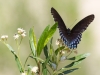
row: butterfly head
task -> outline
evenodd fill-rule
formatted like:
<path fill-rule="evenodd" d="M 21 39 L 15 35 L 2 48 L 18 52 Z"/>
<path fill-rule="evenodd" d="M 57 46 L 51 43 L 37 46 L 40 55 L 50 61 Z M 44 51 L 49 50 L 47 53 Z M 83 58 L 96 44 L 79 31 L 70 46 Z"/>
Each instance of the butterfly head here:
<path fill-rule="evenodd" d="M 72 32 L 71 31 L 68 27 L 67 31 L 68 35 Z"/>

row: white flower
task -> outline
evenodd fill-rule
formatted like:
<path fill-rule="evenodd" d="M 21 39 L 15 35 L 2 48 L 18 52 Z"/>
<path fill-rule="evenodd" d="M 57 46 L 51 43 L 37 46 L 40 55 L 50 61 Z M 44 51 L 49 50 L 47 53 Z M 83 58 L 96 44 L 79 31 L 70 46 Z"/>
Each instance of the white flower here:
<path fill-rule="evenodd" d="M 31 69 L 32 72 L 37 73 L 38 72 L 38 68 L 39 67 L 35 66 Z"/>
<path fill-rule="evenodd" d="M 26 75 L 26 73 L 21 73 L 21 75 Z"/>
<path fill-rule="evenodd" d="M 24 33 L 22 33 L 21 36 L 24 37 L 27 35 Z"/>
<path fill-rule="evenodd" d="M 18 29 L 18 34 L 26 33 L 24 29 L 23 31 L 23 28 L 18 28 L 17 31 Z"/>
<path fill-rule="evenodd" d="M 27 36 L 26 35 L 25 32 L 26 34 L 25 30 L 24 30 L 21 28 L 16 29 L 18 30 L 18 34 L 22 36 L 23 37 Z"/>
<path fill-rule="evenodd" d="M 59 59 L 62 61 L 66 59 L 66 58 L 67 57 L 63 56 Z"/>
<path fill-rule="evenodd" d="M 62 50 L 61 52 L 64 56 L 65 53 L 66 52 Z"/>
<path fill-rule="evenodd" d="M 8 35 L 2 35 L 1 38 L 3 40 L 7 40 L 8 39 Z"/>
<path fill-rule="evenodd" d="M 15 34 L 14 37 L 15 40 L 19 38 L 19 35 L 17 34 Z"/>
<path fill-rule="evenodd" d="M 56 45 L 59 45 L 63 43 L 61 39 L 57 39 L 56 41 Z"/>
<path fill-rule="evenodd" d="M 59 45 L 60 43 L 57 39 L 56 41 L 56 45 Z"/>
<path fill-rule="evenodd" d="M 2 34 L 1 39 L 5 39 L 5 36 L 3 35 Z"/>

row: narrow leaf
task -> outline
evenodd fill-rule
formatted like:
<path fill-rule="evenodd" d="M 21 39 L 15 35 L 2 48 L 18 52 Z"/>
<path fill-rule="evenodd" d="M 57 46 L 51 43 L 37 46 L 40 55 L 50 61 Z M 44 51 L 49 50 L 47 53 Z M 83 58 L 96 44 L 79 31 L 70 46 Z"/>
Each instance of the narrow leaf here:
<path fill-rule="evenodd" d="M 49 29 L 50 26 L 48 25 L 44 30 L 41 35 L 37 45 L 37 54 L 39 57 L 41 53 L 44 46 L 45 38 L 46 40 Z"/>
<path fill-rule="evenodd" d="M 45 46 L 43 52 L 44 50 L 44 54 L 47 60 L 48 57 L 48 49 L 47 45 Z"/>
<path fill-rule="evenodd" d="M 29 32 L 29 41 L 32 52 L 32 53 L 35 57 L 36 53 L 36 38 L 32 27 Z"/>
<path fill-rule="evenodd" d="M 39 56 L 41 54 L 42 50 L 52 37 L 57 28 L 57 23 L 55 23 L 50 29 L 49 31 L 49 27 L 51 26 L 47 26 L 44 30 L 41 36 L 40 37 L 39 42 L 38 40 L 37 51 L 37 55 Z"/>
<path fill-rule="evenodd" d="M 68 60 L 73 60 L 77 61 L 85 58 L 89 56 L 91 54 L 89 53 L 83 53 L 85 54 L 81 54 L 77 56 L 69 58 L 66 59 Z"/>
<path fill-rule="evenodd" d="M 46 39 L 44 45 L 45 46 L 52 37 L 55 32 L 57 28 L 57 25 L 59 24 L 55 23 L 50 29 L 48 32 L 47 38 Z"/>
<path fill-rule="evenodd" d="M 63 72 L 58 74 L 59 75 L 63 75 L 68 74 L 74 71 L 80 69 L 78 68 L 73 68 L 75 69 L 71 69 L 64 71 Z"/>
<path fill-rule="evenodd" d="M 17 64 L 19 70 L 22 74 L 24 71 L 24 70 L 18 57 L 16 53 L 13 49 L 9 44 L 5 44 L 8 48 L 13 54 L 15 56 L 15 60 Z"/>
<path fill-rule="evenodd" d="M 75 59 L 76 61 L 80 59 L 88 57 L 90 54 L 91 53 L 85 53 L 80 55 L 79 55 L 75 57 Z"/>
<path fill-rule="evenodd" d="M 49 71 L 45 68 L 44 70 L 43 68 L 43 75 L 47 75 L 47 71 Z"/>

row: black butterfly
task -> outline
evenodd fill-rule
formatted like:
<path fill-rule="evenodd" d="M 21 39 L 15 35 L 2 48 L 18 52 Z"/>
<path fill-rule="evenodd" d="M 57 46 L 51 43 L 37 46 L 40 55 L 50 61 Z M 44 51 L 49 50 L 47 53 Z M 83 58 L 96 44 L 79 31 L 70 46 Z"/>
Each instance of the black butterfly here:
<path fill-rule="evenodd" d="M 75 25 L 72 29 L 71 31 L 69 28 L 66 28 L 65 24 L 62 19 L 60 15 L 58 13 L 54 8 L 51 8 L 51 12 L 54 18 L 55 22 L 58 22 L 59 33 L 60 33 L 61 38 L 65 44 L 66 46 L 67 44 L 68 48 L 73 49 L 77 48 L 77 43 L 78 45 L 81 40 L 82 34 L 86 29 L 90 23 L 94 20 L 94 15 L 93 14 L 88 16 L 84 18 Z"/>

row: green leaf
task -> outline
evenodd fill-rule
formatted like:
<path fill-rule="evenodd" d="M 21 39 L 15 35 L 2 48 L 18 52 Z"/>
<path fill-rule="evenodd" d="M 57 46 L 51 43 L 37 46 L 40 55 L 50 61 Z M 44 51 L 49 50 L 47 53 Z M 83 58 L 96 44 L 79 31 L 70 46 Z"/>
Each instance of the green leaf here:
<path fill-rule="evenodd" d="M 9 44 L 5 44 L 8 48 L 13 54 L 15 56 L 15 60 L 19 69 L 19 70 L 22 74 L 24 71 L 24 70 L 18 57 L 16 53 L 13 49 Z"/>
<path fill-rule="evenodd" d="M 44 54 L 47 60 L 48 57 L 48 49 L 47 45 L 45 46 L 43 52 L 44 50 Z"/>
<path fill-rule="evenodd" d="M 67 58 L 67 60 L 75 60 L 75 57 L 70 57 L 72 58 Z"/>
<path fill-rule="evenodd" d="M 48 32 L 47 38 L 46 39 L 44 45 L 45 46 L 52 37 L 56 30 L 58 25 L 56 22 L 50 29 Z"/>
<path fill-rule="evenodd" d="M 75 63 L 76 62 L 73 62 L 68 65 L 63 68 L 68 68 L 72 67 Z"/>
<path fill-rule="evenodd" d="M 52 45 L 52 41 L 53 37 L 50 41 L 50 45 L 49 48 L 50 46 L 49 55 L 53 55 L 54 51 L 54 49 Z"/>
<path fill-rule="evenodd" d="M 60 47 L 55 50 L 55 53 L 57 56 L 58 52 L 61 52 L 59 51 L 65 48 L 65 46 L 61 46 L 63 47 Z"/>
<path fill-rule="evenodd" d="M 46 61 L 42 63 L 42 69 L 43 75 L 47 75 L 47 71 L 50 73 L 46 66 L 47 66 L 48 63 L 49 65 L 50 56 L 45 60 Z"/>
<path fill-rule="evenodd" d="M 55 23 L 50 29 L 49 31 L 49 26 L 50 28 L 49 24 L 44 30 L 41 36 L 40 37 L 39 42 L 38 40 L 37 50 L 37 54 L 39 57 L 41 53 L 42 51 L 42 50 L 52 37 L 57 28 L 57 23 Z"/>
<path fill-rule="evenodd" d="M 82 60 L 90 55 L 90 53 L 83 53 L 85 54 L 81 54 L 77 56 L 69 58 L 66 59 L 68 60 L 76 60 L 74 61 Z"/>
<path fill-rule="evenodd" d="M 47 36 L 49 29 L 50 26 L 48 25 L 44 30 L 41 35 L 37 45 L 37 56 L 40 56 L 41 53 L 43 48 L 44 48 L 44 43 L 47 37 Z"/>
<path fill-rule="evenodd" d="M 24 71 L 24 69 L 23 69 L 20 61 L 17 55 L 14 55 L 15 57 L 16 62 L 19 69 L 22 74 Z"/>
<path fill-rule="evenodd" d="M 86 58 L 82 58 L 78 60 L 73 62 L 63 68 L 69 68 L 77 65 L 81 63 L 83 59 L 84 60 Z"/>
<path fill-rule="evenodd" d="M 81 59 L 84 58 L 88 57 L 90 54 L 91 53 L 86 53 L 79 55 L 75 57 L 75 59 L 76 61 Z"/>
<path fill-rule="evenodd" d="M 50 58 L 51 62 L 56 63 L 57 63 L 57 57 L 55 53 L 55 51 L 52 45 L 51 43 L 50 46 L 49 55 L 51 56 L 51 60 Z"/>
<path fill-rule="evenodd" d="M 49 71 L 45 68 L 44 70 L 43 68 L 43 75 L 47 75 L 47 71 Z"/>
<path fill-rule="evenodd" d="M 68 74 L 74 71 L 79 69 L 80 68 L 76 68 L 72 69 L 66 70 L 61 73 L 57 74 L 59 75 L 63 75 Z"/>
<path fill-rule="evenodd" d="M 63 68 L 69 68 L 77 65 L 81 63 L 81 61 L 75 61 L 66 66 Z"/>
<path fill-rule="evenodd" d="M 32 52 L 35 57 L 36 54 L 36 38 L 32 27 L 29 32 L 29 41 Z"/>
<path fill-rule="evenodd" d="M 50 55 L 45 61 L 43 65 L 44 68 L 46 68 L 46 66 L 48 63 L 50 59 Z"/>

